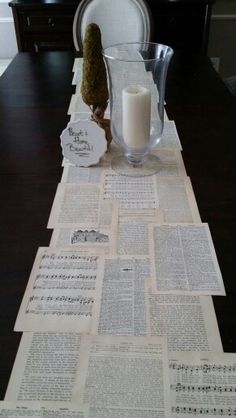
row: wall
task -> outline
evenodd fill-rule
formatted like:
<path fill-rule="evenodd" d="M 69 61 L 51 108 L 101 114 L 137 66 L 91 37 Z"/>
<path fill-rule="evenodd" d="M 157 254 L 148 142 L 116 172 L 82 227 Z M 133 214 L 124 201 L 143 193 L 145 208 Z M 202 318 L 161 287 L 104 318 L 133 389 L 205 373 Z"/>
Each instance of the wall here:
<path fill-rule="evenodd" d="M 208 53 L 209 57 L 219 57 L 219 71 L 220 75 L 224 78 L 230 77 L 236 75 L 236 0 L 217 0 L 213 7 L 212 17 L 211 21 L 209 42 Z"/>
<path fill-rule="evenodd" d="M 6 0 L 0 0 L 0 59 L 13 58 L 14 56 L 17 52 L 17 45 L 16 41 L 14 25 L 11 8 L 8 5 L 8 1 Z"/>

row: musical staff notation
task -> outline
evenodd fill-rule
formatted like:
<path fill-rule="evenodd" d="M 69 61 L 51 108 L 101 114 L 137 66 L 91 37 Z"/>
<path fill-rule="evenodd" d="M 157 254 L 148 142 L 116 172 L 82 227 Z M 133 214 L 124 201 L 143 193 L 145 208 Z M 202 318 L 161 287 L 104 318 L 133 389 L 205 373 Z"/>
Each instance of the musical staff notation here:
<path fill-rule="evenodd" d="M 209 373 L 215 373 L 213 372 L 220 373 L 235 373 L 236 371 L 236 364 L 231 365 L 213 364 L 206 364 L 193 365 L 179 364 L 172 362 L 169 364 L 169 368 L 172 370 L 180 371 L 188 373 L 198 372 Z"/>
<path fill-rule="evenodd" d="M 202 407 L 184 407 L 176 406 L 171 408 L 172 412 L 172 413 L 181 414 L 206 415 L 210 415 L 217 416 L 215 415 L 226 416 L 236 416 L 236 408 L 230 408 L 232 407 L 226 408 L 222 408 Z"/>
<path fill-rule="evenodd" d="M 175 392 L 192 393 L 236 393 L 236 386 L 231 386 L 233 385 L 227 386 L 223 385 L 217 386 L 219 385 L 183 385 L 180 383 L 178 383 L 174 385 L 171 385 L 171 390 L 174 390 Z"/>

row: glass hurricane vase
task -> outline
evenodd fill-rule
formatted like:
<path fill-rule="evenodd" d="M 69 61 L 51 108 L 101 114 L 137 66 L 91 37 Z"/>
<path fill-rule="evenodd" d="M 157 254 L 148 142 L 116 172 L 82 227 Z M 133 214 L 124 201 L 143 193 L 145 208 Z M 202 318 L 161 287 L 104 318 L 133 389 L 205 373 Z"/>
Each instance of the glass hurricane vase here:
<path fill-rule="evenodd" d="M 111 131 L 114 141 L 122 148 L 122 154 L 112 160 L 112 168 L 120 174 L 132 176 L 137 176 L 150 175 L 160 170 L 160 161 L 157 156 L 150 154 L 159 142 L 163 131 L 164 117 L 164 104 L 166 77 L 169 63 L 174 51 L 168 46 L 155 43 L 126 43 L 122 44 L 113 45 L 104 49 L 103 54 L 107 69 L 109 80 Z"/>

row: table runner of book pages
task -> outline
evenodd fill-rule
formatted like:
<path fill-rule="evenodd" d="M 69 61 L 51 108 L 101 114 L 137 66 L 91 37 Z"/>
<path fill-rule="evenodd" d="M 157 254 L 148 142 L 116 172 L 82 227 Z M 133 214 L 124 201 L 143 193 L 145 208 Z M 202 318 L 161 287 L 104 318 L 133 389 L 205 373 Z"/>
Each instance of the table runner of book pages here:
<path fill-rule="evenodd" d="M 48 222 L 52 234 L 49 246 L 38 249 L 26 289 L 15 324 L 15 330 L 23 332 L 5 398 L 0 407 L 0 417 L 18 417 L 137 418 L 198 417 L 207 415 L 218 417 L 236 415 L 236 354 L 224 354 L 211 295 L 225 296 L 224 285 L 208 224 L 201 221 L 190 179 L 187 175 L 181 153 L 182 148 L 174 121 L 169 121 L 165 111 L 164 135 L 154 152 L 162 159 L 163 168 L 156 175 L 140 178 L 120 176 L 111 169 L 111 159 L 119 153 L 119 148 L 114 142 L 97 166 L 86 168 L 77 167 L 62 159 L 63 173 L 57 189 Z M 80 85 L 82 74 L 82 58 L 76 58 L 73 67 L 73 83 L 76 87 L 68 110 L 71 120 L 90 118 L 89 108 L 83 103 L 80 93 Z"/>

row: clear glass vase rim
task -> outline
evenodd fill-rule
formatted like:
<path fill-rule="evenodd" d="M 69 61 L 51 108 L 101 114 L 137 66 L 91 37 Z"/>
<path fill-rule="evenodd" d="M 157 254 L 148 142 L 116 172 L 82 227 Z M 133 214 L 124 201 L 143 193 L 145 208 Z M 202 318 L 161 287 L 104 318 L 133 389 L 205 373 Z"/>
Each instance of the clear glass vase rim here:
<path fill-rule="evenodd" d="M 107 50 L 111 48 L 123 46 L 128 45 L 130 45 L 157 46 L 161 47 L 167 51 L 172 54 L 174 53 L 174 50 L 169 46 L 165 44 L 153 42 L 121 42 L 123 43 L 118 43 L 110 45 L 105 48 L 102 49 L 102 55 L 106 58 L 116 61 L 136 62 L 148 62 L 155 61 L 159 59 L 161 59 L 157 57 L 137 60 L 124 58 L 118 58 L 110 55 L 106 53 Z"/>

